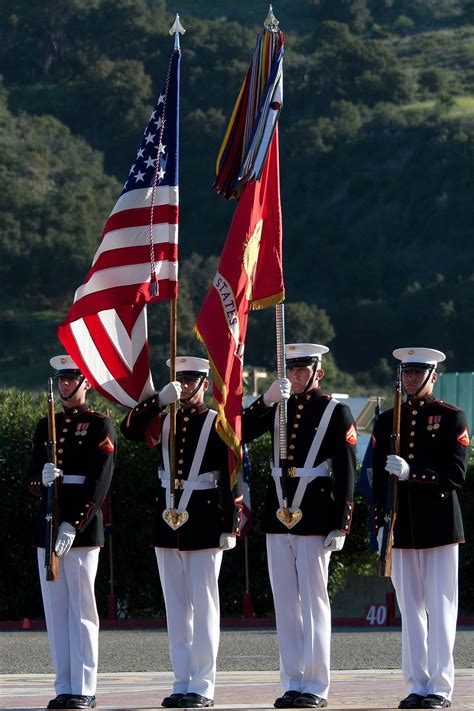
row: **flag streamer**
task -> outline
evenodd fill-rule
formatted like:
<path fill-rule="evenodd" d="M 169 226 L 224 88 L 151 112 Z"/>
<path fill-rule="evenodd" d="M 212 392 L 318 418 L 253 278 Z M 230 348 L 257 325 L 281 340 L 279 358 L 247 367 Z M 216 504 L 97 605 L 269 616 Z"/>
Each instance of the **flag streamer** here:
<path fill-rule="evenodd" d="M 227 198 L 239 198 L 247 184 L 252 180 L 260 180 L 277 123 L 283 100 L 283 75 L 282 68 L 285 38 L 276 23 L 267 25 L 259 34 L 251 63 L 237 99 L 216 163 L 216 177 L 214 185 L 217 193 L 222 194 Z"/>

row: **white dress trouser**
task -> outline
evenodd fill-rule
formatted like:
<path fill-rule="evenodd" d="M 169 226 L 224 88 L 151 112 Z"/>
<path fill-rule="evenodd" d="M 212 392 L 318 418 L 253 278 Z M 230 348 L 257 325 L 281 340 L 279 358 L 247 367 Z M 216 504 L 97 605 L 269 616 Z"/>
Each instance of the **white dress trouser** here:
<path fill-rule="evenodd" d="M 59 580 L 52 582 L 46 581 L 46 571 L 44 566 L 45 548 L 37 548 L 38 567 L 47 629 L 55 675 L 55 694 L 95 695 L 97 680 L 99 621 L 95 598 L 94 585 L 98 565 L 100 547 L 86 548 L 73 548 L 64 556 L 59 559 Z"/>
<path fill-rule="evenodd" d="M 218 580 L 223 552 L 217 548 L 188 551 L 156 547 L 155 550 L 166 609 L 170 654 L 174 675 L 173 693 L 197 693 L 213 700 L 214 696 L 216 665 L 220 633 L 220 610 Z"/>
<path fill-rule="evenodd" d="M 317 695 L 326 699 L 328 695 L 330 676 L 330 649 L 331 619 L 330 604 L 327 589 L 330 553 L 323 548 L 324 536 L 301 536 L 290 534 L 266 534 L 267 554 L 270 580 L 273 594 L 280 656 L 280 677 L 283 691 L 293 690 Z"/>
<path fill-rule="evenodd" d="M 459 544 L 455 544 L 435 548 L 415 550 L 393 548 L 391 577 L 395 588 L 402 619 L 402 660 L 403 674 L 410 693 L 416 693 L 421 695 L 436 694 L 451 700 L 454 683 L 454 666 L 453 653 L 456 630 L 458 603 L 458 566 Z"/>

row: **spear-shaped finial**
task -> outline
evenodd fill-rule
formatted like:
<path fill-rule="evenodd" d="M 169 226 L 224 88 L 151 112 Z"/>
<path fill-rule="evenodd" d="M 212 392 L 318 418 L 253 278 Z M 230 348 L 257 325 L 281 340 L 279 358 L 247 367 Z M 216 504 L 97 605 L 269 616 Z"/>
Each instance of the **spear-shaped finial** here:
<path fill-rule="evenodd" d="M 184 34 L 186 30 L 183 27 L 180 22 L 179 15 L 180 14 L 176 14 L 176 18 L 174 23 L 172 27 L 171 27 L 169 31 L 170 35 L 175 35 L 175 44 L 174 48 L 179 49 L 180 47 L 179 34 Z"/>
<path fill-rule="evenodd" d="M 280 22 L 276 18 L 273 13 L 272 5 L 270 3 L 269 7 L 269 11 L 267 16 L 264 22 L 264 27 L 267 31 L 274 32 L 278 32 L 280 31 L 278 26 Z"/>

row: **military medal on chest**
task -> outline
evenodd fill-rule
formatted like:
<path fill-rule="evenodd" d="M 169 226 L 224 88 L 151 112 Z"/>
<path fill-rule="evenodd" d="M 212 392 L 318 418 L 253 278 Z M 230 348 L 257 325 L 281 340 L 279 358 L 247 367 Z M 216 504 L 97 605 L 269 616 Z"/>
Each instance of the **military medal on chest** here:
<path fill-rule="evenodd" d="M 429 416 L 427 419 L 427 430 L 430 431 L 435 431 L 439 429 L 440 427 L 441 415 L 437 415 L 435 416 Z"/>
<path fill-rule="evenodd" d="M 75 434 L 76 437 L 84 437 L 87 435 L 87 431 L 90 423 L 84 422 L 81 423 L 77 423 L 76 425 Z"/>

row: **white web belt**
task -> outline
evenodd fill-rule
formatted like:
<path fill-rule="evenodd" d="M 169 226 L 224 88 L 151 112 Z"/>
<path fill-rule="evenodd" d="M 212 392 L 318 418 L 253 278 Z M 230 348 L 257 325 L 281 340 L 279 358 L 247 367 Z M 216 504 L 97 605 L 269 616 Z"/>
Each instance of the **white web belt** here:
<path fill-rule="evenodd" d="M 291 509 L 299 509 L 308 484 L 315 479 L 319 477 L 331 477 L 330 465 L 332 461 L 328 459 L 316 467 L 293 468 L 290 477 L 297 477 L 300 479 L 291 505 Z M 280 508 L 283 506 L 283 496 L 281 482 L 281 468 L 272 468 L 272 477 L 274 478 L 276 490 Z"/>
<path fill-rule="evenodd" d="M 206 472 L 198 475 L 197 480 L 191 481 L 184 479 L 175 478 L 175 489 L 206 490 L 216 488 L 220 477 L 220 471 L 213 471 L 211 472 Z M 160 479 L 162 487 L 169 489 L 169 476 L 167 476 L 163 469 L 158 469 L 158 478 Z"/>
<path fill-rule="evenodd" d="M 299 468 L 292 468 L 296 475 L 300 479 L 291 505 L 290 510 L 298 509 L 301 504 L 308 484 L 318 477 L 326 477 L 330 476 L 331 459 L 326 460 L 317 467 L 312 466 L 319 452 L 324 437 L 327 431 L 332 414 L 339 402 L 335 399 L 331 399 L 325 409 L 309 450 L 303 467 Z M 274 479 L 280 509 L 283 507 L 283 496 L 281 484 L 281 468 L 277 466 L 272 468 L 272 475 Z M 279 430 L 278 409 L 275 417 L 274 434 L 274 462 L 279 465 Z"/>
<path fill-rule="evenodd" d="M 210 432 L 217 414 L 214 410 L 209 410 L 201 430 L 188 476 L 186 480 L 176 478 L 175 481 L 179 481 L 182 485 L 183 491 L 179 504 L 176 510 L 179 513 L 186 511 L 193 490 L 215 488 L 218 482 L 210 482 L 210 475 L 215 472 L 209 472 L 202 474 L 209 476 L 208 481 L 204 481 L 200 482 L 198 473 L 202 463 Z M 166 414 L 163 424 L 162 437 L 162 448 L 164 472 L 166 478 L 162 478 L 162 484 L 166 489 L 166 500 L 167 510 L 171 506 L 170 483 L 166 484 L 170 479 L 169 444 L 170 418 L 169 414 Z M 201 482 L 204 486 L 200 486 Z"/>
<path fill-rule="evenodd" d="M 68 475 L 64 474 L 62 478 L 62 483 L 65 484 L 82 484 L 85 482 L 86 476 L 84 475 Z"/>

